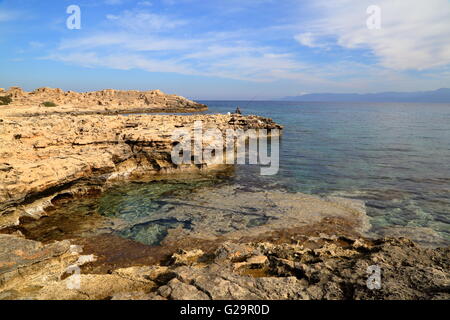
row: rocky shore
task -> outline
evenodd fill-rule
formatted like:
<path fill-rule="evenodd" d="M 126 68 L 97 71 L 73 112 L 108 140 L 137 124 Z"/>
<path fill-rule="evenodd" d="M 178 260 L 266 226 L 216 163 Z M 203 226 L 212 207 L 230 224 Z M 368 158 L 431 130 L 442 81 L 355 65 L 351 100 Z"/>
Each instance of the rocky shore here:
<path fill-rule="evenodd" d="M 19 216 L 38 217 L 40 212 L 57 196 L 62 193 L 77 194 L 87 193 L 109 182 L 141 175 L 148 175 L 190 170 L 201 170 L 208 165 L 175 165 L 171 160 L 171 151 L 173 147 L 172 134 L 176 128 L 183 128 L 193 131 L 194 121 L 200 121 L 220 129 L 237 128 L 272 129 L 281 127 L 269 119 L 254 116 L 202 115 L 183 116 L 173 115 L 131 115 L 127 116 L 95 115 L 55 115 L 28 117 L 5 117 L 0 110 L 0 179 L 2 183 L 0 187 L 0 227 L 17 223 Z"/>
<path fill-rule="evenodd" d="M 429 249 L 419 247 L 408 239 L 385 239 L 373 241 L 343 237 L 322 235 L 318 236 L 300 237 L 293 235 L 288 239 L 271 235 L 272 239 L 260 239 L 255 242 L 224 242 L 211 252 L 206 252 L 200 249 L 178 250 L 167 259 L 159 263 L 112 269 L 101 273 L 89 272 L 89 266 L 95 262 L 97 256 L 82 252 L 83 248 L 65 241 L 43 244 L 12 235 L 0 235 L 0 299 L 111 299 L 115 300 L 176 299 L 272 299 L 337 299 L 341 300 L 364 299 L 450 299 L 449 289 L 450 249 Z M 372 290 L 367 285 L 368 267 L 374 265 L 381 267 L 381 288 Z M 79 268 L 79 278 L 74 278 L 73 266 Z"/>
<path fill-rule="evenodd" d="M 173 147 L 172 132 L 181 127 L 192 133 L 195 121 L 202 121 L 205 128 L 232 129 L 283 129 L 270 119 L 254 116 L 228 115 L 134 115 L 133 112 L 164 112 L 175 109 L 182 111 L 202 110 L 206 107 L 180 97 L 165 95 L 158 91 L 147 92 L 106 90 L 94 93 L 81 94 L 45 88 L 26 93 L 17 88 L 0 91 L 0 95 L 12 97 L 12 102 L 0 109 L 0 299 L 450 299 L 450 248 L 434 249 L 421 247 L 404 238 L 370 240 L 364 234 L 370 227 L 363 202 L 335 197 L 323 198 L 302 194 L 225 185 L 186 191 L 196 196 L 189 198 L 166 198 L 152 215 L 137 216 L 131 220 L 112 213 L 106 216 L 96 212 L 78 216 L 63 204 L 97 196 L 118 182 L 185 173 L 195 174 L 212 170 L 225 170 L 229 167 L 196 164 L 174 165 L 169 156 Z M 381 288 L 374 290 L 367 288 L 368 267 L 375 265 L 381 269 Z M 176 227 L 163 228 L 164 240 L 156 245 L 147 238 L 150 228 L 157 225 L 162 228 L 174 220 Z M 117 235 L 131 231 L 139 238 L 125 238 Z M 50 101 L 58 106 L 47 107 L 42 104 Z"/>
<path fill-rule="evenodd" d="M 213 190 L 206 188 L 198 190 L 191 201 L 167 202 L 164 219 L 175 219 L 180 222 L 190 221 L 190 228 L 171 228 L 161 244 L 156 246 L 124 238 L 111 232 L 124 224 L 114 219 L 99 226 L 90 216 L 87 220 L 71 218 L 71 212 L 64 213 L 63 220 L 67 220 L 70 226 L 54 223 L 61 213 L 49 214 L 47 222 L 39 220 L 4 229 L 0 237 L 0 299 L 160 299 L 399 299 L 450 299 L 450 248 L 432 249 L 419 246 L 407 239 L 401 238 L 368 239 L 362 236 L 368 226 L 364 205 L 356 201 L 338 198 L 321 198 L 298 193 L 266 192 L 224 186 Z M 370 289 L 367 284 L 370 276 L 369 267 L 377 266 L 381 269 L 380 289 Z M 133 221 L 132 228 L 156 225 L 162 218 L 156 213 L 143 220 Z M 250 221 L 265 217 L 264 224 L 255 225 Z M 51 234 L 62 235 L 65 240 L 52 240 Z"/>
<path fill-rule="evenodd" d="M 34 116 L 69 113 L 78 115 L 85 114 L 108 114 L 174 112 L 180 113 L 185 112 L 194 112 L 207 110 L 207 106 L 187 99 L 181 96 L 165 94 L 159 90 L 144 91 L 128 90 L 128 91 L 108 89 L 99 91 L 80 93 L 72 91 L 64 91 L 58 88 L 39 88 L 31 92 L 27 92 L 19 87 L 12 87 L 7 90 L 0 88 L 0 97 L 8 97 L 11 101 L 9 104 L 1 106 L 1 114 L 9 116 Z"/>

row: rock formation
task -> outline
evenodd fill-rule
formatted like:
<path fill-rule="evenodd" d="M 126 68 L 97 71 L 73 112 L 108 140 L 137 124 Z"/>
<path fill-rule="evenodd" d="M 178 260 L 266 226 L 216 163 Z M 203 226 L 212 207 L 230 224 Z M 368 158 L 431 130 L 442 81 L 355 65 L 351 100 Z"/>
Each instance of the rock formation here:
<path fill-rule="evenodd" d="M 96 113 L 111 114 L 117 113 L 168 112 L 192 112 L 206 110 L 207 106 L 192 101 L 180 96 L 165 94 L 159 90 L 145 91 L 128 90 L 128 91 L 108 89 L 99 91 L 82 93 L 71 91 L 66 92 L 61 89 L 46 88 L 40 88 L 30 92 L 26 92 L 19 87 L 12 87 L 7 90 L 0 91 L 0 96 L 8 96 L 12 98 L 12 102 L 5 106 L 1 106 L 2 110 L 2 114 L 12 116 L 16 115 L 29 116 L 43 114 L 65 113 L 88 114 Z M 46 102 L 54 103 L 46 106 Z"/>
<path fill-rule="evenodd" d="M 128 116 L 84 115 L 55 115 L 28 117 L 4 117 L 0 107 L 0 182 L 0 226 L 13 224 L 19 216 L 34 216 L 48 204 L 52 197 L 71 188 L 81 190 L 83 184 L 91 183 L 95 178 L 97 186 L 112 180 L 140 174 L 148 174 L 165 173 L 182 168 L 187 169 L 198 169 L 198 166 L 190 165 L 176 166 L 171 160 L 171 153 L 173 146 L 172 135 L 175 129 L 185 128 L 192 131 L 194 121 L 202 121 L 207 125 L 216 127 L 222 130 L 229 128 L 252 128 L 269 129 L 282 128 L 269 119 L 253 116 L 203 115 L 188 116 L 168 115 L 132 115 Z"/>
<path fill-rule="evenodd" d="M 243 243 L 235 242 L 225 242 L 212 252 L 205 252 L 201 250 L 177 250 L 164 265 L 145 265 L 114 269 L 106 273 L 92 273 L 84 271 L 83 267 L 96 259 L 84 253 L 80 247 L 65 241 L 44 245 L 12 235 L 0 235 L 0 299 L 70 299 L 157 300 L 262 299 L 338 299 L 342 300 L 357 299 L 449 299 L 450 248 L 433 250 L 419 247 L 407 239 L 384 239 L 375 241 L 323 235 L 299 240 L 294 237 L 284 243 L 276 243 L 263 241 Z M 379 289 L 370 289 L 367 285 L 368 267 L 376 264 L 383 270 Z M 73 275 L 70 268 L 73 264 L 82 269 L 78 275 Z"/>

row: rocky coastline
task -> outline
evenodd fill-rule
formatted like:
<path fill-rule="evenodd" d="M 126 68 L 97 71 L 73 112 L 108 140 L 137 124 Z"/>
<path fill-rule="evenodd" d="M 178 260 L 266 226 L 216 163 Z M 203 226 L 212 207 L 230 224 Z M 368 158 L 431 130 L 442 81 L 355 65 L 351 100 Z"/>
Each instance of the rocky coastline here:
<path fill-rule="evenodd" d="M 250 242 L 226 241 L 217 246 L 207 246 L 216 250 L 191 249 L 187 250 L 180 248 L 163 260 L 100 271 L 91 271 L 98 257 L 88 252 L 90 247 L 71 243 L 67 240 L 44 244 L 18 236 L 0 234 L 0 299 L 74 299 L 78 300 L 95 299 L 130 300 L 207 300 L 250 299 L 338 300 L 419 299 L 449 299 L 448 273 L 450 248 L 437 249 L 423 248 L 404 238 L 371 241 L 366 239 L 329 236 L 322 234 L 316 236 L 298 235 L 301 230 L 297 230 L 287 238 L 275 233 Z M 368 266 L 378 265 L 382 269 L 381 288 L 373 290 L 367 286 Z M 80 269 L 78 287 L 73 287 L 73 273 L 69 271 L 74 266 Z M 140 248 L 140 253 L 146 253 L 144 248 Z M 105 246 L 100 242 L 97 247 Z M 109 246 L 114 245 L 109 239 Z"/>
<path fill-rule="evenodd" d="M 159 113 L 161 112 L 170 113 L 174 112 L 179 113 L 185 113 L 203 111 L 207 110 L 207 106 L 190 100 L 180 96 L 166 94 L 159 90 L 142 91 L 132 90 L 125 91 L 121 90 L 107 89 L 99 91 L 87 92 L 82 93 L 71 91 L 64 91 L 58 88 L 53 88 L 43 87 L 30 92 L 25 91 L 19 87 L 12 87 L 7 90 L 0 88 L 0 98 L 5 97 L 9 98 L 11 102 L 6 105 L 1 106 L 2 110 L 0 114 L 10 116 L 27 116 L 32 117 L 42 115 L 63 114 L 70 113 L 74 115 L 105 114 Z"/>
<path fill-rule="evenodd" d="M 90 93 L 65 92 L 59 89 L 41 88 L 29 93 L 17 88 L 0 90 L 0 96 L 12 97 L 11 103 L 0 107 L 0 288 L 0 299 L 244 299 L 450 299 L 450 248 L 433 249 L 421 247 L 406 238 L 368 239 L 365 235 L 369 225 L 363 202 L 339 198 L 322 198 L 296 193 L 256 190 L 225 186 L 213 189 L 198 189 L 197 201 L 171 202 L 170 216 L 178 221 L 191 221 L 191 229 L 170 229 L 161 246 L 151 246 L 103 232 L 89 237 L 77 237 L 76 233 L 93 228 L 90 224 L 81 226 L 65 239 L 35 240 L 26 224 L 52 215 L 48 210 L 62 201 L 70 201 L 101 192 L 118 182 L 184 173 L 199 173 L 212 170 L 228 170 L 220 165 L 174 165 L 170 158 L 173 142 L 170 134 L 178 128 L 194 131 L 194 122 L 199 121 L 221 129 L 283 129 L 270 119 L 256 116 L 228 115 L 159 115 L 147 113 L 203 111 L 208 107 L 178 96 L 166 95 L 157 90 L 144 92 L 107 90 Z M 382 270 L 382 287 L 376 291 L 367 287 L 367 267 L 377 264 Z M 121 228 L 122 224 L 107 220 L 108 228 Z M 193 217 L 193 209 L 201 205 L 203 212 Z M 44 102 L 52 102 L 57 106 L 45 107 Z M 138 220 L 132 223 L 139 225 L 150 222 Z M 74 274 L 79 276 L 75 285 Z"/>
<path fill-rule="evenodd" d="M 206 164 L 185 164 L 177 166 L 171 162 L 171 152 L 174 142 L 171 138 L 173 131 L 178 128 L 193 130 L 195 121 L 202 121 L 220 129 L 235 128 L 276 129 L 281 127 L 269 119 L 254 116 L 202 115 L 181 116 L 177 115 L 120 115 L 114 116 L 98 115 L 92 116 L 82 115 L 76 116 L 68 114 L 32 117 L 3 117 L 0 111 L 0 138 L 2 142 L 0 149 L 0 178 L 2 182 L 0 189 L 0 227 L 16 223 L 20 216 L 38 217 L 40 212 L 56 197 L 61 194 L 81 194 L 100 189 L 104 185 L 118 180 L 131 179 L 138 176 L 164 174 L 183 171 L 197 171 L 212 168 Z"/>

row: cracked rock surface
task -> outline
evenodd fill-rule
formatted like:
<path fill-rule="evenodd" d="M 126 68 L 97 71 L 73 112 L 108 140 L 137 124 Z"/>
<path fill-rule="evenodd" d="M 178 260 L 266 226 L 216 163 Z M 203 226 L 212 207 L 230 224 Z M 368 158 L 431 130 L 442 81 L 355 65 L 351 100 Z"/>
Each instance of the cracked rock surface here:
<path fill-rule="evenodd" d="M 440 249 L 423 248 L 406 239 L 383 239 L 374 241 L 323 235 L 319 237 L 309 237 L 303 240 L 293 239 L 281 244 L 260 241 L 246 243 L 226 242 L 210 253 L 197 250 L 175 252 L 170 260 L 164 265 L 149 265 L 115 269 L 107 274 L 81 273 L 79 287 L 71 289 L 68 283 L 73 280 L 72 276 L 67 277 L 67 267 L 75 261 L 80 253 L 70 252 L 68 242 L 57 242 L 43 247 L 14 235 L 0 236 L 1 248 L 5 247 L 5 242 L 16 242 L 20 246 L 32 246 L 36 252 L 35 256 L 20 257 L 19 251 L 1 252 L 0 287 L 0 299 L 110 299 L 119 300 L 174 299 L 178 300 L 241 299 L 449 299 L 450 248 Z M 368 267 L 376 264 L 381 270 L 381 285 L 379 289 L 370 290 L 367 285 Z"/>
<path fill-rule="evenodd" d="M 2 117 L 3 111 L 0 107 L 0 117 L 2 121 L 0 127 L 0 194 L 0 227 L 15 224 L 20 216 L 36 216 L 49 204 L 53 197 L 62 191 L 85 193 L 110 181 L 130 178 L 134 175 L 165 173 L 177 170 L 196 170 L 199 166 L 189 165 L 175 165 L 170 158 L 174 142 L 172 136 L 176 129 L 183 128 L 189 132 L 193 130 L 195 121 L 203 121 L 205 128 L 215 127 L 221 130 L 238 128 L 267 129 L 278 129 L 282 128 L 270 119 L 255 116 L 215 115 L 193 115 L 189 116 L 169 115 L 131 115 L 127 116 L 83 115 L 74 116 L 68 115 L 56 115 L 29 117 Z"/>

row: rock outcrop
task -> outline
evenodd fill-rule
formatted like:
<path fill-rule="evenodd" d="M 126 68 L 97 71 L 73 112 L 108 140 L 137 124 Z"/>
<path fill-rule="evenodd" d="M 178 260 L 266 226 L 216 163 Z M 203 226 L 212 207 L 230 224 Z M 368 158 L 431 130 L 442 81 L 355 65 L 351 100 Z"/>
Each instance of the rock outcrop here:
<path fill-rule="evenodd" d="M 0 235 L 0 299 L 96 299 L 133 300 L 166 299 L 175 300 L 272 299 L 323 299 L 338 300 L 365 299 L 369 300 L 384 299 L 449 299 L 450 249 L 428 249 L 419 247 L 407 239 L 384 239 L 375 241 L 323 235 L 300 241 L 294 238 L 285 243 L 257 242 L 242 243 L 232 242 L 223 243 L 212 253 L 196 250 L 175 252 L 166 265 L 153 265 L 118 268 L 107 273 L 89 273 L 82 270 L 78 275 L 70 272 L 71 266 L 78 265 L 82 268 L 85 261 L 92 261 L 65 241 L 43 246 L 13 235 Z M 367 286 L 373 265 L 381 269 L 378 287 Z"/>
<path fill-rule="evenodd" d="M 34 216 L 47 205 L 52 198 L 62 191 L 84 193 L 93 187 L 115 180 L 137 175 L 165 173 L 182 169 L 198 170 L 204 168 L 207 164 L 191 164 L 175 165 L 171 160 L 171 153 L 174 142 L 171 137 L 175 130 L 183 128 L 192 131 L 195 121 L 202 121 L 206 127 L 213 126 L 223 131 L 230 128 L 278 129 L 282 128 L 269 119 L 254 116 L 220 115 L 197 115 L 193 116 L 161 115 L 132 115 L 128 116 L 84 115 L 54 115 L 30 117 L 4 117 L 0 110 L 0 182 L 0 227 L 16 223 L 19 216 Z"/>
<path fill-rule="evenodd" d="M 2 114 L 12 116 L 27 116 L 64 113 L 85 114 L 93 114 L 97 113 L 108 114 L 120 113 L 185 112 L 193 112 L 206 110 L 207 106 L 176 95 L 169 95 L 164 93 L 159 90 L 145 91 L 128 90 L 128 91 L 108 89 L 99 91 L 82 93 L 71 91 L 66 92 L 61 89 L 55 88 L 40 88 L 31 92 L 27 92 L 18 87 L 12 87 L 5 91 L 0 91 L 0 96 L 11 96 L 12 102 L 5 106 L 1 106 L 2 110 Z"/>
<path fill-rule="evenodd" d="M 147 290 L 153 282 L 142 279 L 135 281 L 119 274 L 103 275 L 81 275 L 79 280 L 70 276 L 80 274 L 79 269 L 82 265 L 95 259 L 95 257 L 87 255 L 81 255 L 83 249 L 66 241 L 57 242 L 47 245 L 43 245 L 38 242 L 24 239 L 19 236 L 0 234 L 0 299 L 61 299 L 104 299 L 112 293 L 118 293 L 126 291 L 134 291 Z M 26 289 L 28 293 L 21 291 Z"/>
<path fill-rule="evenodd" d="M 173 279 L 156 291 L 164 298 L 179 299 L 309 299 L 345 300 L 352 299 L 449 299 L 450 248 L 433 250 L 418 247 L 411 241 L 404 239 L 385 239 L 372 242 L 362 239 L 334 238 L 309 238 L 308 243 L 282 244 L 275 244 L 264 242 L 237 245 L 225 243 L 215 253 L 212 258 L 213 262 L 205 265 L 200 258 L 195 263 L 190 259 L 171 268 Z M 380 288 L 371 290 L 366 283 L 370 275 L 368 271 L 370 266 L 378 266 L 381 271 Z"/>

